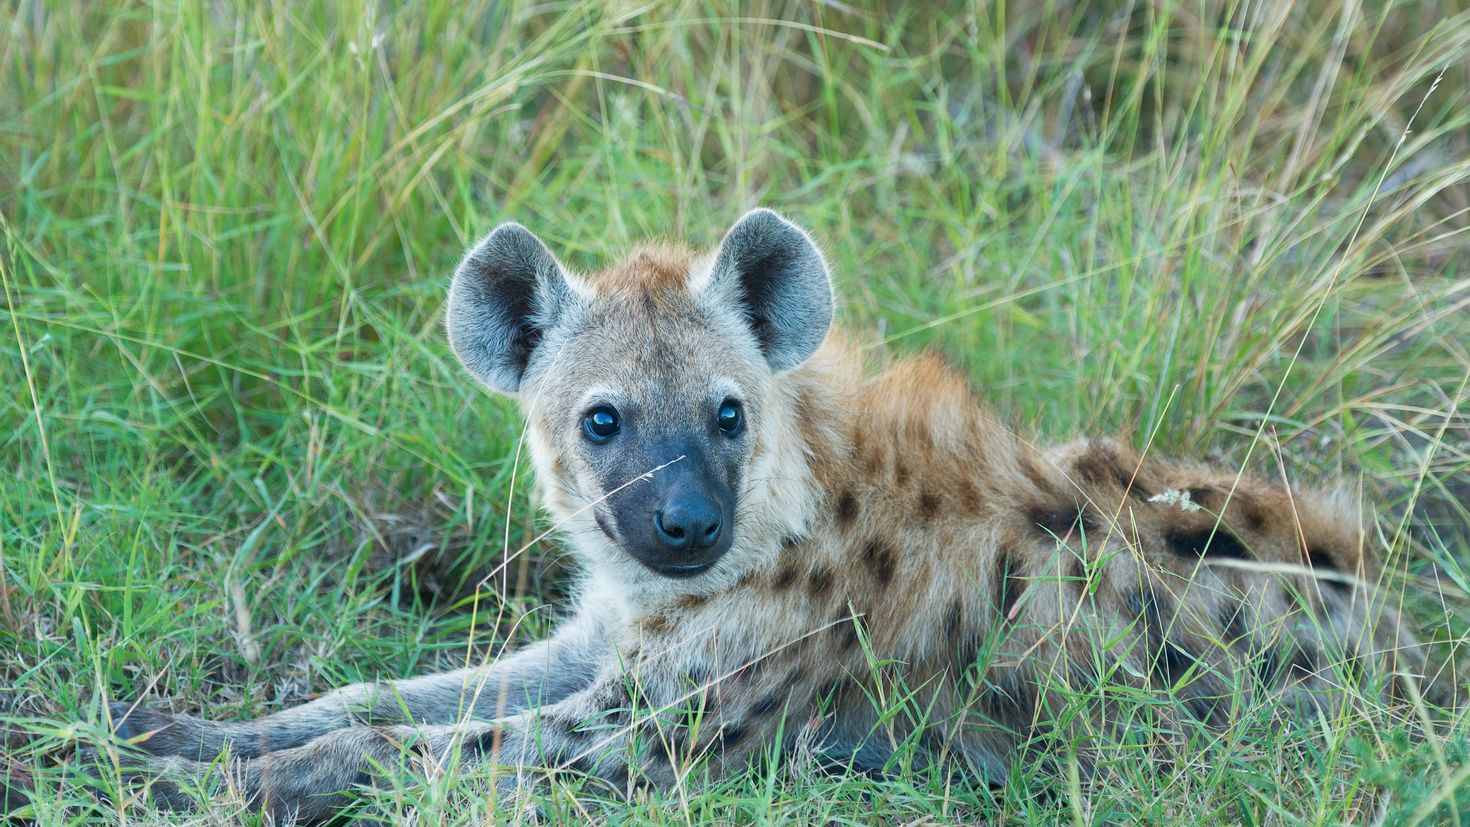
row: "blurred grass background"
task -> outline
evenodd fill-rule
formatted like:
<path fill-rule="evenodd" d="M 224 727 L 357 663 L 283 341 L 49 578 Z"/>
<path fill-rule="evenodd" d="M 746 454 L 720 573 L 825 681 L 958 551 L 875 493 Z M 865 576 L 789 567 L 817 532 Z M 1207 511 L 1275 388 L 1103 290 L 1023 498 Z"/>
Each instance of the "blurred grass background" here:
<path fill-rule="evenodd" d="M 1470 619 L 1470 419 L 1465 410 L 1470 369 L 1470 7 L 1458 0 L 1128 0 L 957 3 L 713 2 L 58 2 L 11 0 L 0 6 L 0 266 L 5 294 L 0 376 L 0 719 L 10 776 L 35 786 L 38 824 L 154 818 L 144 802 L 119 795 L 103 806 L 68 779 L 67 746 L 94 729 L 104 698 L 227 717 L 262 714 L 338 684 L 452 665 L 484 647 L 543 634 L 563 593 L 558 548 L 546 541 L 497 572 L 538 527 L 522 479 L 510 486 L 519 419 L 512 405 L 478 390 L 449 356 L 439 323 L 447 277 L 467 243 L 502 219 L 526 223 L 572 264 L 592 268 L 649 235 L 711 245 L 742 210 L 761 203 L 789 213 L 824 243 L 838 276 L 844 322 L 881 351 L 941 347 L 1004 416 L 1044 438 L 1113 432 L 1162 454 L 1210 457 L 1278 479 L 1339 480 L 1371 502 L 1412 613 L 1428 634 L 1456 641 Z M 1019 774 L 992 789 L 957 786 L 942 777 L 846 778 L 787 769 L 589 814 L 605 821 L 728 821 L 1303 824 L 1464 819 L 1463 727 L 1426 739 L 1372 717 L 1324 724 L 1310 736 L 1253 739 L 1169 769 L 1118 769 L 1106 785 Z M 393 822 L 470 823 L 495 812 L 448 781 L 400 790 L 375 814 Z M 547 811 L 581 819 L 577 795 Z"/>

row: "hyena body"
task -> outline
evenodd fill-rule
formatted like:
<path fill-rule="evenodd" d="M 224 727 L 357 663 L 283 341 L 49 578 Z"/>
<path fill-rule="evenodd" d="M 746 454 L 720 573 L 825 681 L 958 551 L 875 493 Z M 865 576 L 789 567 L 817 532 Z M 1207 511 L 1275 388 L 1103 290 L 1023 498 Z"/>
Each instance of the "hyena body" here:
<path fill-rule="evenodd" d="M 1036 734 L 1061 729 L 1083 747 L 1127 724 L 1105 700 L 1064 716 L 1069 692 L 1110 684 L 1167 690 L 1173 699 L 1150 723 L 1165 729 L 1173 718 L 1223 725 L 1236 705 L 1264 692 L 1331 704 L 1342 663 L 1391 685 L 1426 671 L 1420 648 L 1373 589 L 1379 578 L 1357 511 L 1343 498 L 1277 486 L 1206 467 L 1157 461 L 1105 440 L 1038 449 L 990 417 L 963 380 L 931 356 L 903 360 L 870 374 L 859 349 L 828 330 L 833 306 L 825 263 L 807 235 L 771 212 L 755 211 L 738 222 L 712 256 L 653 246 L 593 279 L 569 274 L 532 234 L 513 224 L 494 231 L 465 258 L 452 287 L 447 323 L 453 348 L 470 371 L 492 388 L 520 396 L 544 505 L 583 565 L 578 608 L 552 637 L 483 667 L 401 681 L 355 686 L 254 722 L 216 723 L 113 705 L 119 732 L 144 751 L 147 775 L 197 775 L 226 748 L 238 783 L 255 803 L 308 818 L 327 815 L 377 767 L 416 754 L 590 774 L 621 790 L 640 783 L 671 784 L 699 759 L 722 771 L 800 737 L 865 766 L 882 766 L 897 744 L 916 737 L 920 755 L 1000 775 Z M 916 713 L 878 721 L 875 700 L 901 692 Z M 183 801 L 166 779 L 155 785 L 165 802 Z"/>

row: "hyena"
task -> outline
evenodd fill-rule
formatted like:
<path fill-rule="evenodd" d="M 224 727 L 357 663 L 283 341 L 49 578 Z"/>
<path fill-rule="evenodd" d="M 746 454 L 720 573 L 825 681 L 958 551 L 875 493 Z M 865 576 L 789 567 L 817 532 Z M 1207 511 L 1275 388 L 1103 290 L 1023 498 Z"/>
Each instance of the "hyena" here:
<path fill-rule="evenodd" d="M 1085 773 L 1089 744 L 1136 723 L 1104 692 L 1066 714 L 1068 702 L 1100 684 L 1157 690 L 1170 702 L 1150 707 L 1151 727 L 1222 726 L 1251 699 L 1334 704 L 1349 671 L 1382 696 L 1436 686 L 1422 648 L 1385 598 L 1360 511 L 1345 497 L 1271 483 L 1224 470 L 1151 458 L 1112 440 L 1084 440 L 1042 449 L 995 420 L 961 376 L 931 355 L 866 369 L 863 349 L 830 330 L 835 302 L 825 258 L 803 229 L 763 208 L 741 217 L 711 254 L 652 244 L 592 278 L 569 271 L 523 226 L 502 224 L 469 251 L 454 276 L 447 303 L 447 337 L 466 370 L 490 389 L 519 398 L 540 499 L 581 566 L 575 609 L 550 638 L 475 669 L 353 686 L 255 721 L 218 723 L 114 703 L 111 720 L 164 804 L 184 804 L 177 777 L 203 777 L 222 752 L 239 791 L 272 812 L 313 819 L 329 815 L 381 767 L 411 757 L 493 763 L 514 780 L 567 769 L 618 789 L 675 784 L 694 765 L 727 772 L 802 739 L 856 766 L 881 768 L 901 743 L 922 759 L 999 777 L 1047 731 L 1074 738 Z M 921 714 L 881 718 L 874 700 L 899 688 Z"/>

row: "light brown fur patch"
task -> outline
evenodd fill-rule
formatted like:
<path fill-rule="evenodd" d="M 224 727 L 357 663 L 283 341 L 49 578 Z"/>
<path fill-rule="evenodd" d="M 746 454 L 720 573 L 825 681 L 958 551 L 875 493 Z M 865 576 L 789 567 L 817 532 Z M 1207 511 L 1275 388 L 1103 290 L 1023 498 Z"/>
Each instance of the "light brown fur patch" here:
<path fill-rule="evenodd" d="M 622 298 L 634 295 L 656 299 L 661 297 L 678 295 L 688 283 L 694 256 L 689 249 L 680 245 L 661 243 L 641 245 L 619 264 L 604 270 L 590 280 L 595 291 L 604 298 Z"/>

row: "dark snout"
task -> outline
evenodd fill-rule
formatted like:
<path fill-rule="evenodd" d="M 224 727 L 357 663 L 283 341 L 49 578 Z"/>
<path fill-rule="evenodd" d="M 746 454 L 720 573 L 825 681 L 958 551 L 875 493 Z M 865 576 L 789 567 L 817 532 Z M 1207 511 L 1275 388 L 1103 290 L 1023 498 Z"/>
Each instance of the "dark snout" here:
<path fill-rule="evenodd" d="M 722 535 L 723 515 L 719 505 L 705 491 L 687 490 L 673 493 L 661 509 L 654 511 L 653 521 L 656 535 L 668 551 L 673 553 L 696 552 L 715 547 Z"/>
<path fill-rule="evenodd" d="M 627 487 L 609 498 L 615 529 L 609 532 L 629 554 L 655 572 L 669 577 L 690 577 L 709 569 L 730 547 L 735 504 L 733 486 L 708 472 L 713 470 L 696 461 L 681 469 L 687 458 Z"/>

